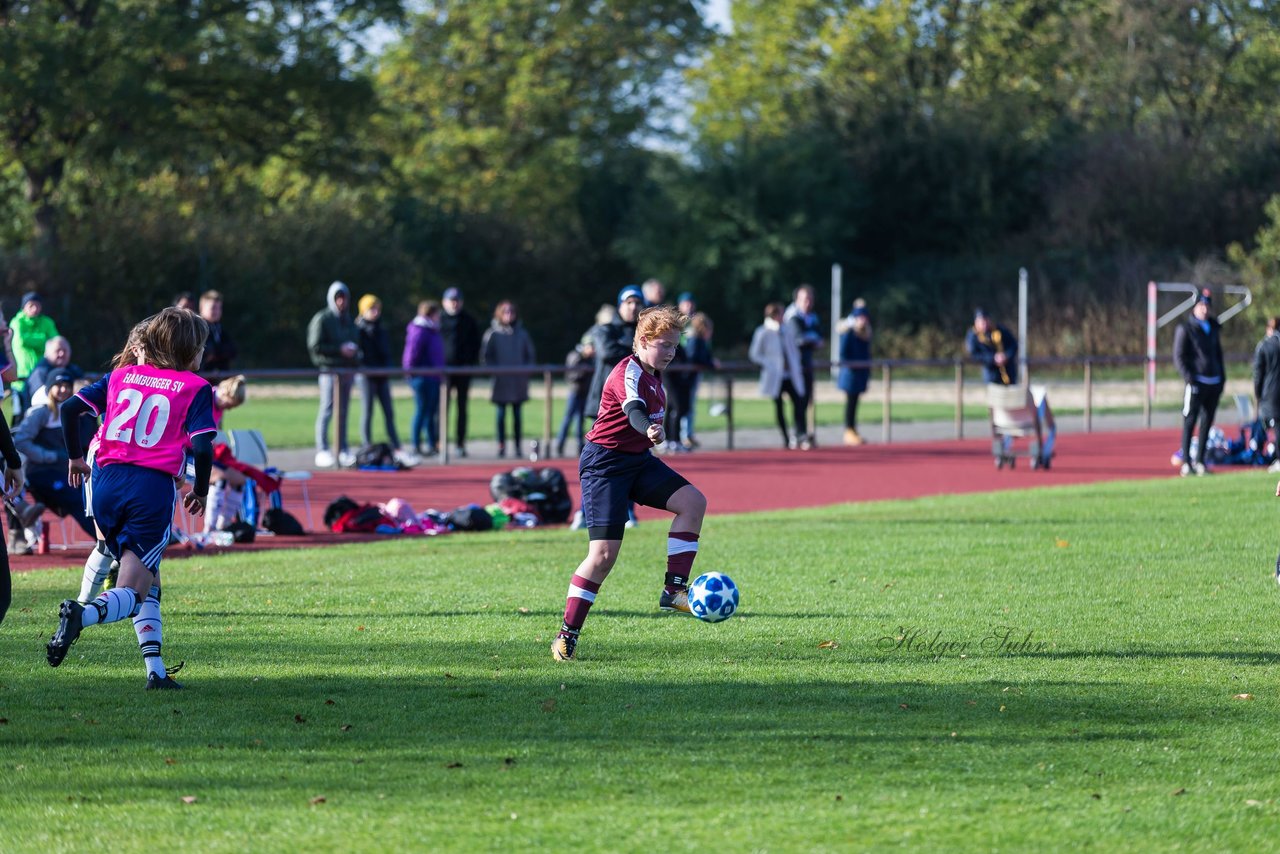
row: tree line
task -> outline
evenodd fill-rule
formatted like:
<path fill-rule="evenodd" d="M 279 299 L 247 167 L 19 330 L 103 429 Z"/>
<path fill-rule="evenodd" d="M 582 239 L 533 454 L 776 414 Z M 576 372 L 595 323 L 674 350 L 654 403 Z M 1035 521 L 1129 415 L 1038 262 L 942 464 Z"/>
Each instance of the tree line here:
<path fill-rule="evenodd" d="M 1141 352 L 1146 281 L 1247 282 L 1256 292 L 1252 323 L 1228 324 L 1229 346 L 1245 349 L 1269 310 L 1280 260 L 1280 8 L 1265 0 L 734 0 L 731 30 L 708 30 L 697 2 L 566 0 L 562 2 L 345 0 L 0 0 L 0 264 L 6 309 L 33 286 L 89 364 L 109 356 L 130 324 L 185 290 L 220 289 L 247 367 L 305 364 L 305 324 L 334 278 L 382 298 L 391 322 L 407 321 L 416 302 L 458 285 L 478 313 L 512 297 L 543 354 L 566 350 L 621 285 L 656 276 L 673 292 L 691 291 L 716 322 L 718 351 L 742 350 L 764 303 L 811 281 L 822 298 L 832 262 L 843 265 L 846 301 L 862 295 L 872 307 L 880 356 L 953 356 L 976 304 L 1012 319 L 1018 267 L 1030 269 L 1034 355 Z"/>

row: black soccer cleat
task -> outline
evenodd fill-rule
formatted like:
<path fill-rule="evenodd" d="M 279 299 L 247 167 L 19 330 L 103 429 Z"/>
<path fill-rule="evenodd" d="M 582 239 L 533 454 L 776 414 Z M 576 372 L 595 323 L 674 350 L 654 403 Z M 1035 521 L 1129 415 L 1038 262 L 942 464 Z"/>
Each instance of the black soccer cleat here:
<path fill-rule="evenodd" d="M 159 674 L 153 673 L 149 673 L 147 679 L 145 690 L 182 690 L 184 686 L 166 674 L 163 678 Z"/>
<path fill-rule="evenodd" d="M 660 595 L 658 607 L 660 611 L 673 612 L 691 613 L 691 608 L 688 599 L 688 592 L 686 588 L 681 588 L 675 591 L 669 591 L 664 588 Z"/>
<path fill-rule="evenodd" d="M 82 629 L 82 616 L 84 607 L 74 600 L 69 599 L 63 601 L 59 608 L 60 623 L 57 630 L 47 645 L 47 659 L 50 666 L 55 667 L 59 666 L 65 658 L 71 646 L 80 636 Z"/>

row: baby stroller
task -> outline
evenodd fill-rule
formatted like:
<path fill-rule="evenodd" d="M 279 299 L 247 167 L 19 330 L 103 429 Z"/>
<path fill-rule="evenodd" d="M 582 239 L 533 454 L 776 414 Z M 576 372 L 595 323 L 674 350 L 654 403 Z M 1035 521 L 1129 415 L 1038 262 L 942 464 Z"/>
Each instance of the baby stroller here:
<path fill-rule="evenodd" d="M 1028 388 L 990 384 L 987 391 L 993 440 L 992 449 L 996 469 L 1014 468 L 1019 455 L 1031 458 L 1032 469 L 1049 469 L 1054 453 L 1056 427 L 1045 386 L 1032 386 Z M 1015 451 L 1014 439 L 1031 436 L 1033 442 L 1023 455 Z"/>

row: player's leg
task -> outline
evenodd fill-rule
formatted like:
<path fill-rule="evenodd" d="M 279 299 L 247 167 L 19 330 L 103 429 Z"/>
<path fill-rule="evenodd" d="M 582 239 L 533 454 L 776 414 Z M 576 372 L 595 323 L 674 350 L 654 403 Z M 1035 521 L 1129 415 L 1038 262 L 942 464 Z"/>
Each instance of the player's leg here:
<path fill-rule="evenodd" d="M 1206 474 L 1205 464 L 1207 456 L 1207 446 L 1209 433 L 1213 425 L 1217 407 L 1220 400 L 1223 387 L 1222 383 L 1211 386 L 1203 386 L 1201 396 L 1201 409 L 1199 431 L 1200 441 L 1195 470 L 1197 474 Z"/>
<path fill-rule="evenodd" d="M 154 577 L 154 581 L 133 620 L 133 625 L 147 672 L 147 690 L 166 690 L 181 689 L 182 685 L 173 679 L 162 658 L 163 630 L 160 604 L 161 594 L 161 586 L 158 573 Z M 182 667 L 181 663 L 171 671 L 176 673 Z"/>
<path fill-rule="evenodd" d="M 782 437 L 784 448 L 790 448 L 790 439 L 783 400 L 783 389 L 780 389 L 778 395 L 774 397 L 775 418 Z M 784 389 L 787 385 L 789 381 L 784 380 Z"/>
<path fill-rule="evenodd" d="M 86 604 L 99 594 L 114 564 L 119 568 L 114 559 L 109 553 L 105 542 L 102 538 L 100 532 L 96 532 L 98 537 L 94 548 L 86 560 L 84 567 L 81 586 L 77 599 L 80 604 Z"/>
<path fill-rule="evenodd" d="M 450 386 L 456 390 L 455 432 L 454 437 L 458 456 L 465 457 L 466 453 L 468 418 L 470 376 L 455 376 L 450 381 Z"/>
<path fill-rule="evenodd" d="M 571 577 L 562 625 L 552 645 L 553 658 L 562 661 L 574 659 L 580 632 L 601 585 L 615 563 L 619 552 L 627 518 L 627 506 L 630 489 L 638 468 L 637 461 L 590 443 L 580 461 L 580 476 L 584 521 L 589 537 L 589 552 Z"/>
<path fill-rule="evenodd" d="M 12 584 L 7 551 L 0 550 L 0 623 L 2 623 L 11 603 L 12 593 L 11 588 Z"/>
<path fill-rule="evenodd" d="M 375 380 L 363 374 L 359 374 L 354 378 L 359 388 L 362 406 L 359 426 L 362 446 L 367 447 L 372 444 L 372 421 L 376 395 Z"/>
<path fill-rule="evenodd" d="M 674 513 L 667 540 L 667 559 L 663 585 L 658 604 L 660 610 L 688 612 L 687 590 L 706 507 L 705 497 L 682 476 L 656 457 L 643 457 L 643 464 L 634 481 L 631 494 L 637 503 Z"/>
<path fill-rule="evenodd" d="M 1194 464 L 1190 450 L 1191 439 L 1200 411 L 1200 396 L 1198 392 L 1199 387 L 1192 383 L 1187 383 L 1184 390 L 1184 397 L 1182 410 L 1183 422 L 1181 451 L 1183 463 L 1180 473 L 1184 476 L 1194 473 Z M 1201 454 L 1203 449 L 1206 436 L 1201 436 L 1200 441 Z"/>

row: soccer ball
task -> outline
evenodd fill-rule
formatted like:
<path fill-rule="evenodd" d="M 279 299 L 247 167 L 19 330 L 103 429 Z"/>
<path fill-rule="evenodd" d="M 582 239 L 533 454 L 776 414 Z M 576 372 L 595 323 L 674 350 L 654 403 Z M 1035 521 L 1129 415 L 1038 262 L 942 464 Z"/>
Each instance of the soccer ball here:
<path fill-rule="evenodd" d="M 739 589 L 729 576 L 718 572 L 707 572 L 696 578 L 688 590 L 688 599 L 691 611 L 698 618 L 708 622 L 718 622 L 728 618 L 736 612 L 739 600 Z"/>

